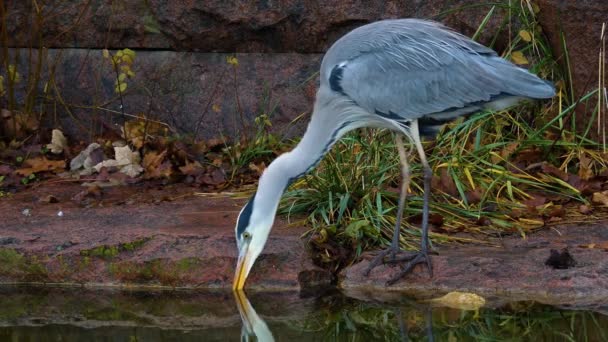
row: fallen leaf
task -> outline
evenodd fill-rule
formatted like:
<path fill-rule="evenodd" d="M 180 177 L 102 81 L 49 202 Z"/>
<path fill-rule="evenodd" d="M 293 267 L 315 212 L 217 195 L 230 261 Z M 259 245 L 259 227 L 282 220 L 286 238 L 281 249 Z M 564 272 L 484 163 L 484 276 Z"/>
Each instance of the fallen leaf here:
<path fill-rule="evenodd" d="M 65 169 L 65 160 L 49 160 L 45 157 L 38 157 L 34 158 L 28 159 L 22 164 L 29 167 L 19 168 L 15 172 L 20 175 L 24 176 L 28 176 L 35 173 L 49 171 L 57 171 Z"/>
<path fill-rule="evenodd" d="M 568 180 L 569 176 L 568 174 L 557 167 L 553 165 L 546 162 L 543 162 L 541 166 L 541 170 L 545 173 L 559 178 L 564 181 Z"/>
<path fill-rule="evenodd" d="M 579 167 L 578 176 L 583 180 L 588 180 L 592 178 L 594 176 L 593 171 L 591 165 L 592 163 L 592 159 L 587 157 L 585 153 L 582 153 L 579 158 Z"/>
<path fill-rule="evenodd" d="M 579 212 L 582 214 L 588 214 L 592 212 L 592 208 L 590 206 L 586 205 L 580 205 L 579 208 Z"/>
<path fill-rule="evenodd" d="M 259 175 L 261 175 L 265 169 L 266 167 L 265 163 L 263 162 L 257 165 L 253 162 L 249 164 L 249 169 L 255 172 Z"/>
<path fill-rule="evenodd" d="M 593 193 L 592 200 L 593 203 L 601 204 L 605 206 L 608 206 L 608 196 L 607 191 L 603 191 L 605 192 L 599 192 Z"/>
<path fill-rule="evenodd" d="M 52 132 L 52 136 L 51 143 L 46 145 L 47 149 L 49 149 L 52 153 L 57 154 L 61 154 L 67 147 L 67 140 L 62 131 L 57 129 L 53 129 Z"/>
<path fill-rule="evenodd" d="M 541 196 L 539 195 L 535 195 L 535 196 L 529 199 L 522 201 L 522 204 L 526 205 L 527 207 L 534 208 L 541 206 L 545 204 L 547 200 L 546 197 Z"/>
<path fill-rule="evenodd" d="M 452 308 L 463 310 L 477 310 L 485 305 L 486 301 L 484 298 L 476 294 L 472 293 L 453 291 L 441 297 L 430 300 L 433 303 Z"/>
<path fill-rule="evenodd" d="M 527 59 L 524 55 L 522 51 L 513 51 L 511 54 L 511 60 L 516 64 L 520 65 L 524 65 L 529 64 L 528 60 Z"/>
<path fill-rule="evenodd" d="M 201 164 L 197 161 L 193 161 L 195 162 L 186 162 L 186 165 L 182 166 L 179 167 L 180 172 L 185 175 L 193 176 L 197 176 L 201 174 L 204 170 Z"/>
<path fill-rule="evenodd" d="M 519 36 L 526 42 L 531 42 L 532 40 L 532 36 L 529 32 L 525 30 L 521 30 L 520 32 L 519 30 Z"/>
<path fill-rule="evenodd" d="M 203 175 L 200 180 L 201 183 L 214 186 L 219 185 L 225 183 L 226 179 L 224 172 L 222 172 L 222 170 L 218 168 L 214 168 L 212 169 L 214 170 L 209 173 Z"/>
<path fill-rule="evenodd" d="M 145 174 L 144 178 L 148 179 L 168 177 L 172 174 L 172 166 L 170 162 L 163 162 L 167 153 L 167 149 L 159 153 L 154 151 L 149 152 L 144 156 L 143 165 L 145 170 Z"/>
<path fill-rule="evenodd" d="M 49 203 L 57 203 L 59 202 L 58 198 L 52 195 L 48 195 L 40 199 L 40 202 Z"/>

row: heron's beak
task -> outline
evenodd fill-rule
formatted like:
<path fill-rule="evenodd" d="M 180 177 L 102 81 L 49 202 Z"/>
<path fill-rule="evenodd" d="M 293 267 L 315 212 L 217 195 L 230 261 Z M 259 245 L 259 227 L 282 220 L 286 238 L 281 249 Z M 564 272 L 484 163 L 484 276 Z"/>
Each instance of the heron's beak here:
<path fill-rule="evenodd" d="M 242 290 L 248 275 L 248 269 L 247 265 L 249 264 L 249 259 L 251 258 L 249 246 L 250 246 L 250 240 L 245 240 L 241 246 L 239 253 L 237 264 L 235 272 L 235 277 L 233 283 L 233 290 Z"/>

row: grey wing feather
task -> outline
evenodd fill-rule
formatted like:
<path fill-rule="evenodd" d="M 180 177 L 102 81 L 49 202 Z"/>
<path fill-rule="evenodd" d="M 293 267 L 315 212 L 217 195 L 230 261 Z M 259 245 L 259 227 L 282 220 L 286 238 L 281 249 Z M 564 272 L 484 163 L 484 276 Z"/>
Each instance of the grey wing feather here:
<path fill-rule="evenodd" d="M 488 107 L 498 107 L 502 104 L 509 104 L 508 98 L 551 98 L 554 94 L 553 85 L 497 56 L 494 51 L 444 27 L 434 22 L 410 19 L 383 21 L 364 26 L 348 34 L 334 44 L 323 60 L 321 75 L 321 82 L 347 96 L 369 112 L 399 117 L 408 120 L 427 116 L 434 120 L 447 120 Z"/>

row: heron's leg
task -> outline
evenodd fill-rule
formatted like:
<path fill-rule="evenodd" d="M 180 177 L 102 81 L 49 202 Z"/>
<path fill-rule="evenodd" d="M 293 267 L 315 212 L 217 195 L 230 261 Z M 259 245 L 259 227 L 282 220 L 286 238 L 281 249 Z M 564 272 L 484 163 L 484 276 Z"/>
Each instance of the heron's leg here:
<path fill-rule="evenodd" d="M 431 278 L 432 276 L 432 265 L 431 260 L 428 254 L 429 244 L 428 231 L 429 211 L 430 187 L 432 176 L 432 169 L 431 169 L 425 154 L 420 137 L 418 124 L 418 120 L 413 120 L 411 126 L 411 135 L 414 143 L 419 154 L 423 169 L 424 176 L 423 181 L 424 186 L 423 195 L 422 230 L 421 251 L 412 256 L 407 256 L 407 260 L 411 260 L 403 269 L 400 273 L 388 281 L 387 284 L 392 284 L 411 271 L 416 264 L 425 262 Z"/>
<path fill-rule="evenodd" d="M 368 275 L 371 270 L 382 263 L 385 257 L 390 254 L 390 260 L 395 261 L 397 253 L 399 253 L 400 249 L 399 245 L 400 239 L 400 230 L 404 208 L 411 177 L 409 165 L 407 159 L 409 153 L 406 152 L 401 134 L 396 133 L 395 137 L 395 141 L 400 159 L 402 180 L 401 181 L 400 193 L 398 203 L 398 209 L 394 231 L 390 247 L 380 252 L 370 263 L 364 272 L 364 275 Z"/>

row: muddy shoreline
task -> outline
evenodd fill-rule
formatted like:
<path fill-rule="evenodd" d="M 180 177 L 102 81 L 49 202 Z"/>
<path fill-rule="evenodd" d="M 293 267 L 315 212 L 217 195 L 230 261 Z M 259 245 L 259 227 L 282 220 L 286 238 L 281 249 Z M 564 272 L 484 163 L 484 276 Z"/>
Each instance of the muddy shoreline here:
<path fill-rule="evenodd" d="M 184 185 L 159 186 L 143 185 L 105 189 L 85 201 L 76 196 L 84 190 L 76 183 L 50 183 L 0 199 L 0 285 L 32 284 L 36 285 L 134 290 L 230 290 L 236 254 L 232 225 L 245 199 L 233 196 L 194 196 L 195 189 Z M 288 227 L 285 221 L 278 219 L 266 248 L 247 282 L 247 292 L 276 291 L 315 292 L 319 289 L 335 286 L 349 297 L 368 300 L 397 301 L 405 295 L 416 298 L 436 297 L 451 291 L 469 291 L 491 298 L 497 302 L 531 300 L 546 304 L 585 307 L 607 307 L 608 301 L 608 223 L 554 226 L 530 235 L 524 240 L 519 236 L 504 237 L 491 245 L 436 246 L 437 255 L 433 257 L 434 275 L 430 280 L 425 268 L 419 267 L 404 279 L 389 287 L 384 284 L 400 267 L 393 265 L 379 266 L 367 278 L 361 274 L 368 262 L 367 258 L 343 270 L 337 277 L 314 265 L 311 261 L 301 236 L 307 228 Z M 566 269 L 555 269 L 544 264 L 551 250 L 561 251 L 567 247 L 576 264 Z M 48 201 L 50 195 L 57 200 Z"/>

